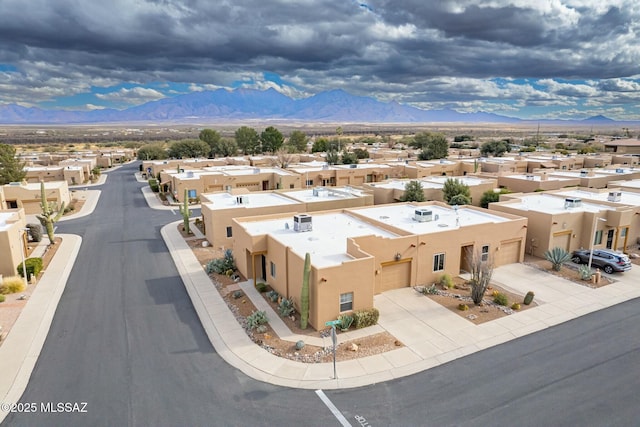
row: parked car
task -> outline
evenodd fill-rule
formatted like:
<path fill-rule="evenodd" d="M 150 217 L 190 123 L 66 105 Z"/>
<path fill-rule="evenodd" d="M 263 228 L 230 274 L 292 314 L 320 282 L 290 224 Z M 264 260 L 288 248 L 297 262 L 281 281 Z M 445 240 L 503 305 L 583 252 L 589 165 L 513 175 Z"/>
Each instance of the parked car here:
<path fill-rule="evenodd" d="M 607 249 L 595 249 L 593 253 L 591 264 L 594 267 L 602 269 L 605 273 L 610 274 L 614 272 L 621 272 L 630 270 L 632 265 L 627 255 L 622 253 Z M 590 250 L 584 249 L 573 251 L 572 258 L 573 262 L 578 264 L 589 263 Z"/>

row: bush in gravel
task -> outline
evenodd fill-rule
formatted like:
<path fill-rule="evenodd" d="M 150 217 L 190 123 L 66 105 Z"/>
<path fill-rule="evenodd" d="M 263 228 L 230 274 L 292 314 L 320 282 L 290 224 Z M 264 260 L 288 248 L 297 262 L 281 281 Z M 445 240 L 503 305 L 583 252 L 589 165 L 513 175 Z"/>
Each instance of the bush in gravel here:
<path fill-rule="evenodd" d="M 222 274 L 226 274 L 227 271 L 231 270 L 232 272 L 236 270 L 236 267 L 232 251 L 231 249 L 226 249 L 222 258 L 215 259 L 210 261 L 207 265 L 207 273 L 209 274 L 213 273 Z"/>
<path fill-rule="evenodd" d="M 248 329 L 252 330 L 257 328 L 261 325 L 268 323 L 267 316 L 265 311 L 253 311 L 246 319 Z"/>
<path fill-rule="evenodd" d="M 578 271 L 582 280 L 590 280 L 592 276 L 592 274 L 591 270 L 588 265 L 584 264 L 583 264 L 578 267 Z"/>
<path fill-rule="evenodd" d="M 439 282 L 440 286 L 445 287 L 451 289 L 454 285 L 454 283 L 452 278 L 450 274 L 444 273 L 446 274 L 441 275 L 439 279 Z"/>
<path fill-rule="evenodd" d="M 279 304 L 278 307 L 279 314 L 283 317 L 287 317 L 291 315 L 295 310 L 292 298 L 283 298 Z"/>
<path fill-rule="evenodd" d="M 273 290 L 271 290 L 267 295 L 269 298 L 273 303 L 277 302 L 279 295 L 277 291 Z"/>
<path fill-rule="evenodd" d="M 0 285 L 0 294 L 11 294 L 15 293 L 22 292 L 26 289 L 24 279 L 19 276 L 10 276 L 4 278 Z"/>
<path fill-rule="evenodd" d="M 4 302 L 5 300 L 5 295 L 1 294 L 0 295 L 0 303 Z"/>
<path fill-rule="evenodd" d="M 267 288 L 267 286 L 265 283 L 261 282 L 258 282 L 255 287 L 258 292 L 261 293 L 265 292 Z"/>
<path fill-rule="evenodd" d="M 242 297 L 244 295 L 242 291 L 238 290 L 237 290 L 233 292 L 233 297 L 234 299 L 238 299 Z"/>
<path fill-rule="evenodd" d="M 43 235 L 42 228 L 41 224 L 40 224 L 31 223 L 26 226 L 29 230 L 29 234 L 30 234 L 33 241 L 36 242 L 40 242 L 42 239 Z"/>
<path fill-rule="evenodd" d="M 348 330 L 352 325 L 354 321 L 354 317 L 351 315 L 345 314 L 339 316 L 338 319 L 340 323 L 340 328 L 343 332 L 344 331 Z"/>
<path fill-rule="evenodd" d="M 296 342 L 295 346 L 296 350 L 301 350 L 303 349 L 305 345 L 304 341 L 300 340 Z"/>
<path fill-rule="evenodd" d="M 354 311 L 353 315 L 354 319 L 354 328 L 358 329 L 374 325 L 376 324 L 379 318 L 379 312 L 375 307 L 370 309 Z"/>
<path fill-rule="evenodd" d="M 507 306 L 508 304 L 508 300 L 507 296 L 503 293 L 498 292 L 494 297 L 493 299 L 494 303 L 495 303 L 502 306 Z"/>

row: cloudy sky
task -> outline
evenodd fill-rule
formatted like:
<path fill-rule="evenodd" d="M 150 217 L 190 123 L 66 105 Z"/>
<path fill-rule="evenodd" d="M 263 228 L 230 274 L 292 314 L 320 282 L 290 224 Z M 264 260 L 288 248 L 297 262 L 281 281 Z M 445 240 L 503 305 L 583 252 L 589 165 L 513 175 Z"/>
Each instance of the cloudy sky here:
<path fill-rule="evenodd" d="M 583 118 L 598 114 L 621 120 L 640 120 L 640 1 L 632 0 L 368 0 L 208 0 L 0 0 L 0 104 L 13 103 L 28 106 L 82 110 L 112 107 L 121 109 L 157 99 L 195 91 L 244 87 L 263 89 L 272 87 L 296 99 L 337 88 L 353 93 L 430 109 L 452 108 L 461 111 L 484 111 L 522 118 Z"/>

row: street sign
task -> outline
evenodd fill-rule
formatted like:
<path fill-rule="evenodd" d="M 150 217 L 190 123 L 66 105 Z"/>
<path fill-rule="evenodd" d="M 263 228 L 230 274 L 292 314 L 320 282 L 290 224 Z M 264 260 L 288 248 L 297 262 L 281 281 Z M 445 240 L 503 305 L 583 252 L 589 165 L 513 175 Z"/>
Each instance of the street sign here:
<path fill-rule="evenodd" d="M 334 321 L 329 321 L 325 323 L 325 326 L 330 326 L 334 327 L 340 324 L 341 323 L 340 320 L 332 320 Z"/>

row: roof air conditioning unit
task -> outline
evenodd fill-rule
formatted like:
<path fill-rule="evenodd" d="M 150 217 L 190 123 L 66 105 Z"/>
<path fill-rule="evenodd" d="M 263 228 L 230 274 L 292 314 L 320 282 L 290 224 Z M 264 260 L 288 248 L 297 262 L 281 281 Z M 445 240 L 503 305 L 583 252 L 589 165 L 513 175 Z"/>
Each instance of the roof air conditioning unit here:
<path fill-rule="evenodd" d="M 240 195 L 236 196 L 236 203 L 239 205 L 244 205 L 249 204 L 249 199 L 248 195 Z"/>
<path fill-rule="evenodd" d="M 312 216 L 305 214 L 298 214 L 294 216 L 294 231 L 299 232 L 303 232 L 312 231 Z"/>
<path fill-rule="evenodd" d="M 565 201 L 565 206 L 564 204 L 565 209 L 568 209 L 582 206 L 582 200 L 579 198 L 566 198 Z"/>
<path fill-rule="evenodd" d="M 352 168 L 357 168 L 357 164 L 350 164 L 349 167 Z"/>
<path fill-rule="evenodd" d="M 414 220 L 418 222 L 429 222 L 433 220 L 433 215 L 432 211 L 425 208 L 417 208 L 414 212 Z"/>
<path fill-rule="evenodd" d="M 526 179 L 529 180 L 534 180 L 534 176 L 529 174 L 527 176 L 526 174 Z"/>
<path fill-rule="evenodd" d="M 624 173 L 624 169 L 620 168 L 616 168 L 615 172 L 618 173 Z"/>
<path fill-rule="evenodd" d="M 621 200 L 622 193 L 620 192 L 609 192 L 608 195 L 607 200 L 611 202 L 620 202 Z"/>
<path fill-rule="evenodd" d="M 189 178 L 193 178 L 194 176 L 194 175 L 193 171 L 189 171 L 186 173 L 186 177 Z"/>
<path fill-rule="evenodd" d="M 583 177 L 589 176 L 588 175 L 588 171 L 586 170 L 581 170 L 580 172 L 580 176 Z"/>
<path fill-rule="evenodd" d="M 254 168 L 253 171 L 254 174 L 259 174 L 260 172 L 260 168 Z"/>

